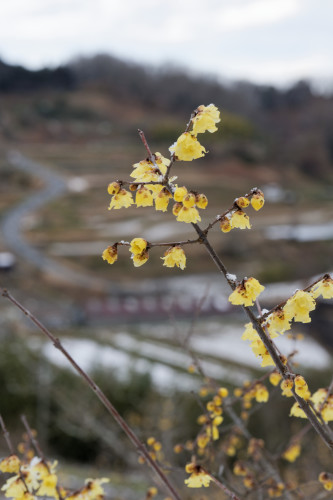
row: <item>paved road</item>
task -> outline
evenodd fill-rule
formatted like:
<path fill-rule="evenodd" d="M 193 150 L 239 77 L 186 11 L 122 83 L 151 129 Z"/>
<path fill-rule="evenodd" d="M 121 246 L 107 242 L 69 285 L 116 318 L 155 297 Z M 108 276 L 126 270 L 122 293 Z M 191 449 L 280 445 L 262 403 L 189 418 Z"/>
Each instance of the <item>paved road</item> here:
<path fill-rule="evenodd" d="M 67 183 L 60 175 L 37 163 L 27 158 L 17 151 L 12 151 L 8 153 L 8 162 L 15 168 L 25 172 L 42 180 L 44 186 L 39 191 L 35 192 L 19 204 L 10 210 L 2 219 L 0 228 L 5 242 L 11 251 L 17 256 L 18 260 L 24 259 L 45 273 L 62 282 L 65 282 L 78 287 L 82 287 L 93 290 L 110 291 L 111 285 L 109 281 L 78 272 L 51 259 L 25 240 L 23 233 L 23 221 L 25 216 L 36 211 L 46 204 L 53 200 L 62 196 L 67 190 Z M 114 292 L 114 283 L 111 288 Z"/>

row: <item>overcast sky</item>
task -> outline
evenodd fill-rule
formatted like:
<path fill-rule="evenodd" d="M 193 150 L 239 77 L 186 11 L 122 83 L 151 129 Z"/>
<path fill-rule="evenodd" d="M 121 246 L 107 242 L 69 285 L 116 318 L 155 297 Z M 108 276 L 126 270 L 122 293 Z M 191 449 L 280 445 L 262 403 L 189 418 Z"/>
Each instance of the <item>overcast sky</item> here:
<path fill-rule="evenodd" d="M 90 55 L 100 52 L 106 52 L 130 60 L 153 64 L 174 63 L 201 72 L 213 74 L 229 79 L 249 79 L 257 82 L 283 85 L 304 77 L 327 83 L 333 83 L 333 0 L 0 0 L 0 58 L 10 63 L 23 64 L 31 68 L 38 68 L 45 65 L 58 65 L 77 55 Z"/>

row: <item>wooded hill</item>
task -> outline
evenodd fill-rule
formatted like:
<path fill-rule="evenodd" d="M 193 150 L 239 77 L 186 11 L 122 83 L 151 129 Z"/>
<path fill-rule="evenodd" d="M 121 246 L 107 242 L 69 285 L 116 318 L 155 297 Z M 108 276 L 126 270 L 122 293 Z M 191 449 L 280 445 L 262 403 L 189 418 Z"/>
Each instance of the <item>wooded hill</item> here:
<path fill-rule="evenodd" d="M 21 66 L 12 66 L 0 60 L 0 94 L 11 96 L 23 96 L 30 98 L 42 94 L 44 98 L 47 93 L 62 93 L 66 95 L 81 92 L 95 93 L 121 103 L 127 108 L 134 105 L 184 117 L 200 104 L 214 102 L 225 114 L 226 137 L 232 141 L 234 150 L 246 161 L 254 163 L 264 160 L 279 164 L 283 168 L 295 168 L 304 174 L 325 180 L 332 179 L 333 149 L 333 95 L 321 95 L 313 90 L 309 82 L 301 81 L 284 90 L 271 86 L 257 85 L 247 82 L 221 83 L 215 77 L 192 74 L 183 69 L 172 66 L 150 67 L 122 60 L 109 55 L 101 54 L 95 56 L 78 58 L 54 69 L 44 68 L 33 72 Z M 92 110 L 81 116 L 82 120 L 88 119 Z"/>

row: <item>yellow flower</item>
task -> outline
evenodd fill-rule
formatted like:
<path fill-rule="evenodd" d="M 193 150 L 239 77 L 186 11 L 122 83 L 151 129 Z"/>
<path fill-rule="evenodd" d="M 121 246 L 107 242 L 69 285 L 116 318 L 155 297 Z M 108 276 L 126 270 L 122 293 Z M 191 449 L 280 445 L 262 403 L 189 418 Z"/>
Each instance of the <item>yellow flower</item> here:
<path fill-rule="evenodd" d="M 306 419 L 307 417 L 303 410 L 302 410 L 297 402 L 295 402 L 292 407 L 290 411 L 290 416 L 293 416 Z"/>
<path fill-rule="evenodd" d="M 325 472 L 321 472 L 319 475 L 318 479 L 322 484 L 327 491 L 332 491 L 333 489 L 333 474 L 332 474 Z"/>
<path fill-rule="evenodd" d="M 153 204 L 153 196 L 150 190 L 143 186 L 137 190 L 136 195 L 136 203 L 137 207 L 143 206 L 141 207 L 152 206 Z"/>
<path fill-rule="evenodd" d="M 225 398 L 227 397 L 229 393 L 228 389 L 224 387 L 220 387 L 218 390 L 218 394 L 221 398 Z"/>
<path fill-rule="evenodd" d="M 210 427 L 209 425 L 206 430 L 209 437 L 212 437 L 213 440 L 218 440 L 219 438 L 219 433 L 218 426 L 222 424 L 223 420 L 223 418 L 221 415 L 217 415 L 212 419 Z"/>
<path fill-rule="evenodd" d="M 147 249 L 147 242 L 145 239 L 141 238 L 135 238 L 131 240 L 130 245 L 129 251 L 133 254 L 136 255 L 140 254 Z"/>
<path fill-rule="evenodd" d="M 259 355 L 262 359 L 261 367 L 269 366 L 275 366 L 275 364 L 273 360 L 267 350 L 264 344 L 259 337 L 258 335 L 257 338 L 252 341 L 250 345 L 251 348 L 253 352 L 258 358 Z"/>
<path fill-rule="evenodd" d="M 241 338 L 243 339 L 241 340 L 251 340 L 251 341 L 260 339 L 258 334 L 256 330 L 254 328 L 252 322 L 248 322 L 250 323 L 245 324 L 245 330 Z"/>
<path fill-rule="evenodd" d="M 307 323 L 311 321 L 311 319 L 309 316 L 309 312 L 315 309 L 315 301 L 310 293 L 299 290 L 288 300 L 283 308 L 283 310 L 287 318 L 292 319 L 292 318 L 296 321 Z"/>
<path fill-rule="evenodd" d="M 277 483 L 274 481 L 273 485 L 268 488 L 268 494 L 270 498 L 276 498 L 281 497 L 284 491 L 285 487 L 283 483 Z"/>
<path fill-rule="evenodd" d="M 66 500 L 94 500 L 104 498 L 104 489 L 101 485 L 104 483 L 109 482 L 109 479 L 105 478 L 99 479 L 88 479 L 84 482 L 87 484 L 80 490 L 76 492 L 72 495 L 66 497 Z"/>
<path fill-rule="evenodd" d="M 6 492 L 5 493 L 6 498 L 7 497 L 11 497 L 18 498 L 18 499 L 22 498 L 26 491 L 26 489 L 25 485 L 21 479 L 18 475 L 14 476 L 9 478 L 6 482 L 2 487 L 1 490 Z"/>
<path fill-rule="evenodd" d="M 145 182 L 158 181 L 160 173 L 149 160 L 144 160 L 133 165 L 134 169 L 130 175 L 132 177 L 138 182 Z"/>
<path fill-rule="evenodd" d="M 195 194 L 191 192 L 184 196 L 182 202 L 185 208 L 190 208 L 194 206 L 196 201 L 196 197 Z"/>
<path fill-rule="evenodd" d="M 112 264 L 117 261 L 118 256 L 117 251 L 117 246 L 115 243 L 115 245 L 107 247 L 103 252 L 102 257 L 105 260 L 110 264 Z"/>
<path fill-rule="evenodd" d="M 190 134 L 189 132 L 185 132 L 178 138 L 176 143 L 175 143 L 169 148 L 170 152 L 175 154 L 178 160 L 187 161 L 191 161 L 198 158 L 203 157 L 206 152 L 205 148 L 200 144 L 195 136 Z"/>
<path fill-rule="evenodd" d="M 257 190 L 253 195 L 251 199 L 251 204 L 253 208 L 257 211 L 261 209 L 263 207 L 264 203 L 264 195 L 262 191 L 261 190 Z"/>
<path fill-rule="evenodd" d="M 290 320 L 287 317 L 283 309 L 277 309 L 266 318 L 265 326 L 266 326 L 272 338 L 272 335 L 276 335 L 277 333 L 282 334 L 287 330 L 291 328 Z"/>
<path fill-rule="evenodd" d="M 228 300 L 234 305 L 252 306 L 258 295 L 263 291 L 265 287 L 260 284 L 259 281 L 252 277 L 248 279 L 244 279 L 242 283 L 238 285 L 235 289 L 230 295 Z"/>
<path fill-rule="evenodd" d="M 290 378 L 286 378 L 288 379 L 284 379 L 281 383 L 280 386 L 282 390 L 282 395 L 288 397 L 292 397 L 293 395 L 292 391 L 293 385 L 293 380 Z"/>
<path fill-rule="evenodd" d="M 320 294 L 325 299 L 329 299 L 333 298 L 333 282 L 332 278 L 329 276 L 325 278 L 317 283 L 312 289 L 312 294 L 314 298 L 317 298 Z"/>
<path fill-rule="evenodd" d="M 162 175 L 165 175 L 167 168 L 170 164 L 170 160 L 164 157 L 163 156 L 161 153 L 157 152 L 155 154 L 154 153 L 155 161 Z"/>
<path fill-rule="evenodd" d="M 167 211 L 169 200 L 171 196 L 170 192 L 165 188 L 163 188 L 159 193 L 155 199 L 155 209 L 158 211 L 163 211 L 163 212 Z"/>
<path fill-rule="evenodd" d="M 122 207 L 127 208 L 130 206 L 134 203 L 133 201 L 132 194 L 124 189 L 121 189 L 118 193 L 114 195 L 112 199 L 108 209 L 111 210 L 112 208 L 117 209 L 124 208 Z"/>
<path fill-rule="evenodd" d="M 215 124 L 220 122 L 220 113 L 218 109 L 214 104 L 211 104 L 207 106 L 202 105 L 197 108 L 197 113 L 192 120 L 193 126 L 193 132 L 196 136 L 199 133 L 203 133 L 207 131 L 212 133 L 218 130 Z"/>
<path fill-rule="evenodd" d="M 176 220 L 179 222 L 193 223 L 200 222 L 201 218 L 198 211 L 195 207 L 188 208 L 183 206 L 179 211 Z"/>
<path fill-rule="evenodd" d="M 298 375 L 297 375 L 294 380 L 295 388 L 295 392 L 301 397 L 306 400 L 310 399 L 311 394 L 309 390 L 308 391 L 308 386 L 305 380 L 302 376 Z"/>
<path fill-rule="evenodd" d="M 45 496 L 52 497 L 58 499 L 58 494 L 56 489 L 57 481 L 57 475 L 55 474 L 50 474 L 44 478 L 42 483 L 37 493 L 38 496 Z"/>
<path fill-rule="evenodd" d="M 232 228 L 232 226 L 229 218 L 227 217 L 222 217 L 220 220 L 220 228 L 222 232 L 229 232 Z"/>
<path fill-rule="evenodd" d="M 145 251 L 140 254 L 134 254 L 132 255 L 133 263 L 135 267 L 139 267 L 146 263 L 149 258 L 149 256 L 148 251 Z"/>
<path fill-rule="evenodd" d="M 149 184 L 149 189 L 152 193 L 153 197 L 153 199 L 157 199 L 156 198 L 160 192 L 163 188 L 163 185 L 161 184 L 151 184 L 150 186 Z"/>
<path fill-rule="evenodd" d="M 158 491 L 156 487 L 150 487 L 147 491 L 146 500 L 147 498 L 147 500 L 152 498 L 157 495 Z"/>
<path fill-rule="evenodd" d="M 182 203 L 178 202 L 174 204 L 172 210 L 173 215 L 177 216 L 182 208 L 183 207 Z"/>
<path fill-rule="evenodd" d="M 254 489 L 256 485 L 255 481 L 252 475 L 250 474 L 249 474 L 244 477 L 243 483 L 246 488 L 252 490 L 250 489 Z"/>
<path fill-rule="evenodd" d="M 241 210 L 237 210 L 231 215 L 230 222 L 231 228 L 248 229 L 252 228 L 251 227 L 250 221 L 248 216 Z"/>
<path fill-rule="evenodd" d="M 108 192 L 110 195 L 114 195 L 118 193 L 119 192 L 121 187 L 119 183 L 117 182 L 113 182 L 108 185 Z"/>
<path fill-rule="evenodd" d="M 19 472 L 20 464 L 20 460 L 17 455 L 11 455 L 6 458 L 2 459 L 0 462 L 0 471 L 4 473 L 17 473 Z"/>
<path fill-rule="evenodd" d="M 325 400 L 327 396 L 328 390 L 324 388 L 320 388 L 312 395 L 311 400 L 315 405 L 317 407 L 319 407 Z"/>
<path fill-rule="evenodd" d="M 301 447 L 299 442 L 295 442 L 292 444 L 283 452 L 282 457 L 283 458 L 288 461 L 290 462 L 294 462 L 299 456 L 301 452 Z"/>
<path fill-rule="evenodd" d="M 276 371 L 275 371 L 270 374 L 269 379 L 270 383 L 274 386 L 277 386 L 280 382 L 282 378 L 281 374 Z"/>
<path fill-rule="evenodd" d="M 184 186 L 182 187 L 177 187 L 173 194 L 174 200 L 177 202 L 182 202 L 183 198 L 187 195 L 188 192 L 186 187 Z"/>
<path fill-rule="evenodd" d="M 316 410 L 321 413 L 322 417 L 326 423 L 333 420 L 333 396 L 331 393 L 327 398 L 328 390 L 323 388 L 322 388 L 319 389 L 312 395 L 311 400 L 314 404 Z"/>
<path fill-rule="evenodd" d="M 236 203 L 238 207 L 242 208 L 246 208 L 250 203 L 249 199 L 246 197 L 240 197 L 236 199 L 235 202 Z"/>
<path fill-rule="evenodd" d="M 199 448 L 204 449 L 210 441 L 210 437 L 206 434 L 199 434 L 199 435 L 197 439 L 197 444 Z"/>
<path fill-rule="evenodd" d="M 249 471 L 245 465 L 240 461 L 239 461 L 235 463 L 233 467 L 233 473 L 237 476 L 245 476 L 247 475 Z"/>
<path fill-rule="evenodd" d="M 173 449 L 174 453 L 179 454 L 183 451 L 183 445 L 179 444 L 176 444 Z"/>
<path fill-rule="evenodd" d="M 201 486 L 208 487 L 209 486 L 211 479 L 212 481 L 211 476 L 207 474 L 201 466 L 193 463 L 189 463 L 191 464 L 187 464 L 185 468 L 186 472 L 192 474 L 189 478 L 184 481 L 186 485 L 190 488 L 198 488 L 203 487 Z"/>
<path fill-rule="evenodd" d="M 255 398 L 257 402 L 267 402 L 269 398 L 269 393 L 267 389 L 263 384 L 259 383 L 257 383 L 255 387 Z"/>
<path fill-rule="evenodd" d="M 201 209 L 205 209 L 206 208 L 208 204 L 208 200 L 205 194 L 201 193 L 196 195 L 196 206 Z"/>
<path fill-rule="evenodd" d="M 186 265 L 186 257 L 185 253 L 181 247 L 179 246 L 175 246 L 170 248 L 165 252 L 164 257 L 160 258 L 164 261 L 163 265 L 167 267 L 172 267 L 176 266 L 183 270 L 185 270 L 184 269 Z"/>

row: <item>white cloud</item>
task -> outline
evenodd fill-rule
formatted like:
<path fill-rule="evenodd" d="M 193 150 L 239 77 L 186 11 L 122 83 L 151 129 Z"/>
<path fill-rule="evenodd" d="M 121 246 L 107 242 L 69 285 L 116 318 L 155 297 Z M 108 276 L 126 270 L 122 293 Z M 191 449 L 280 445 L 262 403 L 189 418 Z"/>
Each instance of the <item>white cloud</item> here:
<path fill-rule="evenodd" d="M 333 74 L 333 65 L 330 57 L 323 55 L 319 56 L 315 54 L 309 54 L 303 57 L 290 59 L 291 60 L 281 59 L 275 59 L 271 61 L 267 61 L 263 64 L 256 64 L 255 60 L 241 61 L 233 65 L 231 77 L 240 79 L 247 78 L 251 79 L 257 82 L 266 83 L 275 83 L 279 84 L 290 83 L 298 79 L 311 77 L 311 74 L 321 78 L 327 78 Z"/>
<path fill-rule="evenodd" d="M 0 0 L 0 56 L 9 62 L 25 64 L 35 68 L 45 65 L 58 65 L 77 55 L 92 55 L 98 52 L 104 52 L 135 61 L 161 65 L 166 61 L 230 78 L 250 78 L 258 81 L 281 82 L 294 78 L 333 75 L 331 59 L 333 34 L 330 23 L 333 7 L 331 0 L 323 0 L 319 10 L 317 0 L 204 0 L 122 0 Z"/>
<path fill-rule="evenodd" d="M 237 6 L 222 8 L 218 15 L 218 24 L 225 30 L 237 30 L 255 27 L 279 22 L 296 14 L 300 8 L 300 0 L 255 0 L 247 3 L 243 3 Z"/>

